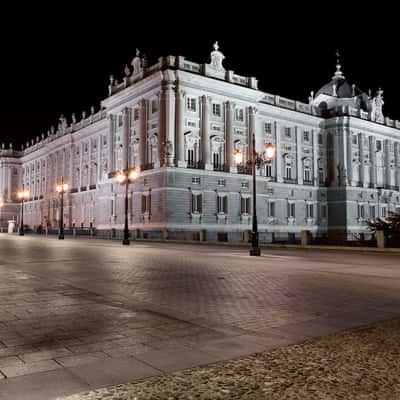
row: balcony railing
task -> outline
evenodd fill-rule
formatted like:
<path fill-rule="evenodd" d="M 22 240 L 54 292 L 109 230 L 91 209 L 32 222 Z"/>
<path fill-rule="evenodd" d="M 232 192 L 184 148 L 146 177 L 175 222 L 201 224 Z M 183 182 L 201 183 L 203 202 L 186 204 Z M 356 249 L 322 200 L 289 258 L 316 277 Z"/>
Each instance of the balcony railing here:
<path fill-rule="evenodd" d="M 398 191 L 399 189 L 399 187 L 398 186 L 388 185 L 384 185 L 384 188 L 390 190 Z"/>
<path fill-rule="evenodd" d="M 213 170 L 216 171 L 229 172 L 229 165 L 225 164 L 214 164 L 213 166 Z"/>
<path fill-rule="evenodd" d="M 71 193 L 75 193 L 78 192 L 78 188 L 71 188 L 69 192 Z"/>
<path fill-rule="evenodd" d="M 374 188 L 374 183 L 369 183 L 368 186 L 370 188 Z"/>
<path fill-rule="evenodd" d="M 202 161 L 188 161 L 187 164 L 187 168 L 196 169 L 204 169 L 204 162 Z"/>
<path fill-rule="evenodd" d="M 93 190 L 96 189 L 97 185 L 96 187 L 96 184 L 92 185 L 90 185 L 89 188 L 89 190 Z"/>
<path fill-rule="evenodd" d="M 87 186 L 81 186 L 80 189 L 81 193 L 83 191 L 85 191 L 87 190 Z"/>
<path fill-rule="evenodd" d="M 274 176 L 266 176 L 268 182 L 276 182 L 277 180 L 278 179 Z"/>
<path fill-rule="evenodd" d="M 303 184 L 306 185 L 312 186 L 313 185 L 313 181 L 311 180 L 305 180 L 304 179 Z"/>
<path fill-rule="evenodd" d="M 145 170 L 154 169 L 154 163 L 149 163 L 141 165 L 141 169 L 142 171 Z"/>
<path fill-rule="evenodd" d="M 297 184 L 297 179 L 289 178 L 285 178 L 283 179 L 284 183 L 293 184 Z"/>
<path fill-rule="evenodd" d="M 252 167 L 247 165 L 238 165 L 237 167 L 237 171 L 239 174 L 243 174 L 252 175 Z"/>

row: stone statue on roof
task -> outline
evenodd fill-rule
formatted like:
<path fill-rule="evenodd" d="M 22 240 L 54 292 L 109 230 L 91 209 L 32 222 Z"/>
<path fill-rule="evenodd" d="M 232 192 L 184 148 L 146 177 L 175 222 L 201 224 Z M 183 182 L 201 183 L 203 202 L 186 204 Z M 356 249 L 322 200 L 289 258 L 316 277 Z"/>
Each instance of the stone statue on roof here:
<path fill-rule="evenodd" d="M 371 101 L 371 120 L 376 122 L 383 123 L 384 121 L 384 116 L 382 110 L 384 104 L 383 97 L 383 91 L 380 87 L 376 93 L 376 95 Z"/>
<path fill-rule="evenodd" d="M 133 59 L 131 63 L 132 67 L 133 67 L 133 71 L 132 75 L 138 75 L 142 70 L 142 61 L 140 57 L 140 53 L 139 49 L 136 49 L 136 55 Z"/>
<path fill-rule="evenodd" d="M 211 63 L 210 63 L 212 67 L 218 70 L 224 71 L 225 70 L 222 64 L 222 63 L 225 58 L 225 56 L 218 50 L 219 48 L 218 42 L 216 41 L 213 46 L 214 47 L 214 51 L 211 52 Z"/>

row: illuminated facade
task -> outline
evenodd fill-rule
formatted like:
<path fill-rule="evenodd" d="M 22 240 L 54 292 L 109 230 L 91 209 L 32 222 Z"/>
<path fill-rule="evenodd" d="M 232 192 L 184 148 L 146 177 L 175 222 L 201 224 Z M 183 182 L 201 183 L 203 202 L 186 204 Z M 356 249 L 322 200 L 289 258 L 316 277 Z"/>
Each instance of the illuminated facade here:
<path fill-rule="evenodd" d="M 82 115 L 79 121 L 73 115 L 69 121 L 62 116 L 58 127 L 30 142 L 20 151 L 3 147 L 0 151 L 0 196 L 5 202 L 2 217 L 3 221 L 18 216 L 16 193 L 23 185 L 30 191 L 30 200 L 25 203 L 24 222 L 32 228 L 59 226 L 59 199 L 55 189 L 62 176 L 69 185 L 69 192 L 65 195 L 64 218 L 66 228 L 93 228 L 107 234 L 113 229 L 122 231 L 124 219 L 124 191 L 112 178 L 113 173 L 126 167 L 135 167 L 140 173 L 137 181 L 129 185 L 129 225 L 134 235 L 153 237 L 195 238 L 202 234 L 208 240 L 242 240 L 245 232 L 251 230 L 251 179 L 246 163 L 251 153 L 251 139 L 254 132 L 257 152 L 261 153 L 265 143 L 275 143 L 277 150 L 275 158 L 257 171 L 257 206 L 260 240 L 286 239 L 298 235 L 303 230 L 310 230 L 314 236 L 343 235 L 350 239 L 366 232 L 366 221 L 400 208 L 400 122 L 382 116 L 383 93 L 380 89 L 374 97 L 364 93 L 345 79 L 338 62 L 333 79 L 315 94 L 312 91 L 307 104 L 260 91 L 256 78 L 239 76 L 223 67 L 224 57 L 215 43 L 209 64 L 193 63 L 180 56 L 161 57 L 156 65 L 148 67 L 138 51 L 121 83 L 110 77 L 109 95 L 101 104 L 100 111 Z M 236 165 L 233 155 L 237 148 L 244 153 L 243 165 Z"/>

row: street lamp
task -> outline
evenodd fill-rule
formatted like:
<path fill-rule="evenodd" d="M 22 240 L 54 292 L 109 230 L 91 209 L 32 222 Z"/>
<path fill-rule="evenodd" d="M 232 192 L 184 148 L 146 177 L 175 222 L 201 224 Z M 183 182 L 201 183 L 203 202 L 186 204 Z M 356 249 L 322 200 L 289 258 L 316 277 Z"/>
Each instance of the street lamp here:
<path fill-rule="evenodd" d="M 127 169 L 117 172 L 114 176 L 118 183 L 125 186 L 125 215 L 124 234 L 122 244 L 125 245 L 129 245 L 130 243 L 129 239 L 128 216 L 128 187 L 129 183 L 134 181 L 137 179 L 138 173 L 135 168 Z"/>
<path fill-rule="evenodd" d="M 252 246 L 249 252 L 250 256 L 261 256 L 261 251 L 259 245 L 258 227 L 256 207 L 256 167 L 260 168 L 261 164 L 268 162 L 275 156 L 276 147 L 273 143 L 268 143 L 264 148 L 264 157 L 262 157 L 256 153 L 255 146 L 255 136 L 253 133 L 252 140 L 252 150 L 251 159 L 247 163 L 252 166 L 253 188 L 253 203 L 252 226 Z M 240 150 L 236 150 L 234 153 L 235 160 L 237 163 L 241 163 L 243 159 L 243 155 Z"/>
<path fill-rule="evenodd" d="M 59 232 L 58 239 L 64 240 L 64 231 L 63 212 L 63 198 L 64 192 L 65 194 L 68 189 L 68 184 L 64 183 L 64 179 L 62 176 L 61 180 L 61 184 L 57 185 L 56 189 L 57 191 L 60 195 L 60 213 L 59 228 Z"/>
<path fill-rule="evenodd" d="M 21 217 L 19 234 L 21 236 L 25 235 L 24 234 L 24 228 L 23 217 L 24 205 L 24 201 L 29 198 L 30 193 L 29 190 L 25 190 L 23 184 L 22 190 L 17 193 L 18 198 L 21 200 Z"/>

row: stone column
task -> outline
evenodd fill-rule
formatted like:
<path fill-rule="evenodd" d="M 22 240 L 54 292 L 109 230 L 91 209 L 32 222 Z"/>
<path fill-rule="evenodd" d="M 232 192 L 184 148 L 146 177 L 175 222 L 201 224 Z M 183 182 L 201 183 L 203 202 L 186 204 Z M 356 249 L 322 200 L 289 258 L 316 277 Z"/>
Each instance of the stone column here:
<path fill-rule="evenodd" d="M 297 167 L 297 181 L 299 185 L 303 185 L 303 171 L 302 150 L 301 131 L 298 126 L 295 126 L 296 144 Z"/>
<path fill-rule="evenodd" d="M 395 143 L 394 146 L 395 154 L 394 152 L 395 158 L 395 182 L 394 184 L 399 187 L 400 185 L 400 157 L 399 153 L 400 149 L 400 143 Z"/>
<path fill-rule="evenodd" d="M 12 200 L 12 165 L 9 164 L 8 167 L 8 194 L 7 198 L 9 202 L 10 201 Z"/>
<path fill-rule="evenodd" d="M 319 134 L 317 130 L 311 130 L 312 135 L 313 151 L 313 180 L 314 186 L 318 186 L 319 184 L 318 169 L 318 134 Z"/>
<path fill-rule="evenodd" d="M 344 131 L 343 134 L 345 136 L 343 140 L 346 142 L 347 158 L 347 181 L 348 185 L 352 186 L 356 186 L 356 182 L 354 180 L 353 170 L 352 153 L 352 132 L 348 131 Z M 361 179 L 360 173 L 359 171 L 359 175 Z"/>
<path fill-rule="evenodd" d="M 84 146 L 82 142 L 79 145 L 80 151 L 79 149 L 80 154 L 79 169 L 79 188 L 83 187 L 82 186 L 83 167 L 83 154 Z"/>
<path fill-rule="evenodd" d="M 87 172 L 88 176 L 87 183 L 89 187 L 92 183 L 92 178 L 91 180 L 92 172 L 92 157 L 91 159 L 92 153 L 92 139 L 90 136 L 89 140 L 88 151 L 88 167 Z"/>
<path fill-rule="evenodd" d="M 96 184 L 100 182 L 102 177 L 102 167 L 101 163 L 102 149 L 102 136 L 101 133 L 98 137 L 97 151 L 97 180 Z"/>
<path fill-rule="evenodd" d="M 140 141 L 139 145 L 140 151 L 139 149 L 140 159 L 140 169 L 144 169 L 147 162 L 147 119 L 148 107 L 148 103 L 146 99 L 142 99 L 140 106 Z"/>
<path fill-rule="evenodd" d="M 176 156 L 176 166 L 185 168 L 187 166 L 187 162 L 185 161 L 184 152 L 184 121 L 185 99 L 185 92 L 179 89 L 178 85 L 176 88 L 176 110 L 175 128 L 176 136 L 175 134 L 176 152 L 175 150 Z"/>
<path fill-rule="evenodd" d="M 114 143 L 115 129 L 116 119 L 115 115 L 111 114 L 109 116 L 109 122 L 108 143 L 108 172 L 110 173 L 114 172 L 115 169 L 114 164 Z"/>
<path fill-rule="evenodd" d="M 383 146 L 384 152 L 384 163 L 385 167 L 384 172 L 384 184 L 388 185 L 392 185 L 391 181 L 390 166 L 390 142 L 387 138 L 386 140 L 385 138 Z"/>
<path fill-rule="evenodd" d="M 75 188 L 74 185 L 74 162 L 73 164 L 74 156 L 75 146 L 72 142 L 70 148 L 70 157 L 69 174 L 70 186 L 71 188 Z"/>
<path fill-rule="evenodd" d="M 158 108 L 159 112 L 158 117 L 158 129 L 157 152 L 157 160 L 155 164 L 155 168 L 162 167 L 165 163 L 165 152 L 164 152 L 166 140 L 166 127 L 165 123 L 166 107 L 166 91 L 165 84 L 163 84 L 162 91 L 157 95 L 158 103 L 159 103 Z"/>
<path fill-rule="evenodd" d="M 365 178 L 364 161 L 365 156 L 364 151 L 364 135 L 361 133 L 358 134 L 359 155 L 360 162 L 359 171 L 359 180 L 362 184 L 363 187 L 368 187 L 368 181 L 367 183 Z M 350 173 L 351 163 L 348 168 L 349 168 L 349 175 Z"/>
<path fill-rule="evenodd" d="M 123 110 L 123 122 L 122 143 L 122 168 L 124 169 L 129 167 L 128 163 L 129 141 L 129 132 L 130 128 L 129 124 L 130 116 L 130 112 L 129 108 L 125 107 Z"/>
<path fill-rule="evenodd" d="M 251 159 L 252 155 L 252 154 L 255 149 L 253 149 L 252 140 L 253 134 L 255 134 L 255 115 L 256 111 L 255 107 L 251 106 L 247 108 L 247 112 L 248 130 L 248 153 L 246 158 L 247 160 Z"/>
<path fill-rule="evenodd" d="M 234 139 L 233 126 L 233 115 L 234 103 L 229 101 L 225 103 L 225 158 L 225 162 L 229 168 L 233 168 L 234 171 L 237 171 L 236 166 L 233 159 Z"/>
<path fill-rule="evenodd" d="M 282 158 L 283 152 L 281 148 L 281 126 L 279 122 L 275 121 L 274 126 L 275 133 L 276 147 L 276 174 L 277 182 L 283 183 L 282 170 Z"/>
<path fill-rule="evenodd" d="M 371 165 L 370 178 L 370 182 L 375 185 L 376 185 L 377 181 L 376 159 L 376 142 L 374 137 L 370 135 L 369 139 L 370 143 L 370 155 Z"/>
<path fill-rule="evenodd" d="M 166 154 L 166 166 L 170 167 L 174 166 L 175 154 L 175 93 L 173 85 L 171 83 L 166 86 L 165 99 L 165 132 Z"/>
<path fill-rule="evenodd" d="M 213 170 L 213 166 L 211 160 L 211 155 L 210 132 L 210 122 L 209 118 L 210 114 L 210 104 L 211 98 L 205 95 L 201 97 L 202 103 L 202 111 L 201 130 L 202 134 L 203 161 L 205 165 L 205 170 Z M 226 158 L 227 162 L 228 164 L 228 158 Z"/>

